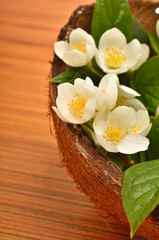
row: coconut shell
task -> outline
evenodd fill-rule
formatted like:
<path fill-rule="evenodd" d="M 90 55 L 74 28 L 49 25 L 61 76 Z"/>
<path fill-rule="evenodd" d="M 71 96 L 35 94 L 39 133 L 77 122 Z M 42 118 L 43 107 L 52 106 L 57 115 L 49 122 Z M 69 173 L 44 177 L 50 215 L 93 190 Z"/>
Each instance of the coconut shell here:
<path fill-rule="evenodd" d="M 90 199 L 102 213 L 103 216 L 110 214 L 120 221 L 121 223 L 129 228 L 129 224 L 124 210 L 122 204 L 121 190 L 123 173 L 116 165 L 100 152 L 96 146 L 91 142 L 80 126 L 65 123 L 51 110 L 51 106 L 56 105 L 57 91 L 57 84 L 53 83 L 50 83 L 49 88 L 49 98 L 50 110 L 60 153 L 63 165 L 67 168 L 68 173 L 72 176 L 79 190 L 87 195 Z M 141 0 L 129 1 L 132 13 L 144 26 L 149 31 L 155 31 L 155 25 L 158 18 L 157 13 L 156 15 L 155 10 L 159 5 L 159 1 Z M 82 28 L 89 33 L 91 32 L 90 26 L 94 5 L 87 5 L 83 6 L 79 6 L 73 13 L 68 22 L 61 30 L 58 37 L 58 40 L 67 40 L 69 35 L 72 30 L 78 27 Z M 143 222 L 137 231 L 137 234 L 151 240 L 155 240 L 159 239 L 159 208 L 156 208 Z M 56 76 L 63 72 L 66 68 L 66 65 L 55 55 L 52 63 L 51 78 Z"/>

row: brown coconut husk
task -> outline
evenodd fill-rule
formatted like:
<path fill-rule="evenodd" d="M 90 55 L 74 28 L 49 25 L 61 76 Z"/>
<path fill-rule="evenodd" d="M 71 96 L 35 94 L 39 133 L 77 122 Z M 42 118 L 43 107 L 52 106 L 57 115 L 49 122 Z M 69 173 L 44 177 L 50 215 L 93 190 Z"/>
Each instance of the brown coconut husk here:
<path fill-rule="evenodd" d="M 92 143 L 81 128 L 80 126 L 68 124 L 59 119 L 57 115 L 50 109 L 53 120 L 58 145 L 62 158 L 62 162 L 67 169 L 69 174 L 71 175 L 80 191 L 86 194 L 102 213 L 110 213 L 123 224 L 129 228 L 129 224 L 124 210 L 122 204 L 121 190 L 123 173 L 116 165 L 100 152 L 96 146 Z M 159 5 L 159 0 L 155 1 L 151 0 L 130 0 L 130 5 L 132 13 L 144 26 L 149 31 L 155 32 L 155 25 L 158 18 L 157 14 L 155 14 L 155 10 Z M 90 26 L 94 5 L 79 6 L 73 13 L 68 22 L 61 30 L 57 40 L 67 40 L 69 35 L 72 30 L 78 27 L 81 27 L 89 33 L 91 32 Z M 137 231 L 138 234 L 150 240 L 155 240 L 159 239 L 159 208 L 156 208 L 145 220 L 141 225 Z M 51 77 L 55 77 L 61 73 L 66 69 L 66 65 L 55 55 L 52 65 Z M 57 84 L 50 83 L 50 92 L 49 96 L 50 106 L 56 105 L 57 89 Z"/>

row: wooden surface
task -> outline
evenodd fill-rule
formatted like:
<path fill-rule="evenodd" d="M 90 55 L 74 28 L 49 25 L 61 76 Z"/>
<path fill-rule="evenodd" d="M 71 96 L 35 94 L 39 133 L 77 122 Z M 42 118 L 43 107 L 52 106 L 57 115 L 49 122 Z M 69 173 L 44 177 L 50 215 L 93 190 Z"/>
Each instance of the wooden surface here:
<path fill-rule="evenodd" d="M 59 30 L 67 21 L 72 11 L 81 4 L 88 4 L 93 2 L 90 0 L 0 0 L 0 109 L 0 216 L 0 240 L 24 240 L 28 239 L 35 240 L 63 240 L 67 239 L 72 240 L 129 240 L 129 231 L 116 220 L 110 216 L 104 220 L 98 215 L 98 211 L 86 197 L 77 190 L 75 185 L 71 178 L 67 175 L 66 170 L 61 166 L 55 137 L 50 135 L 49 120 L 47 116 L 48 100 L 48 75 L 50 68 L 49 60 L 52 60 L 53 44 L 56 40 Z M 142 238 L 134 236 L 134 240 L 141 240 Z"/>

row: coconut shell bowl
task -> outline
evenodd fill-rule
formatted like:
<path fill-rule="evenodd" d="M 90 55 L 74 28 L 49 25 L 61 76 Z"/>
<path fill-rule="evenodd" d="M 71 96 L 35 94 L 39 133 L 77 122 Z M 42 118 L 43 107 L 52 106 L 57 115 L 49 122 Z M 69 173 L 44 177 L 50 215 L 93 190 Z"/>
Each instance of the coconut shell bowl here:
<path fill-rule="evenodd" d="M 122 199 L 121 192 L 123 173 L 116 164 L 111 161 L 103 154 L 98 149 L 87 136 L 80 126 L 66 123 L 61 120 L 51 108 L 51 106 L 56 106 L 57 90 L 57 83 L 49 83 L 49 100 L 51 116 L 51 120 L 55 129 L 55 132 L 62 163 L 64 165 L 76 184 L 79 190 L 88 196 L 91 201 L 103 214 L 108 212 L 117 219 L 124 225 L 129 228 L 129 224 L 124 210 L 122 204 Z M 155 10 L 159 5 L 159 1 L 147 0 L 132 0 L 129 1 L 132 14 L 134 16 L 142 23 L 146 30 L 153 32 L 155 31 L 155 24 L 158 18 L 157 13 L 156 15 Z M 67 40 L 70 33 L 75 28 L 79 27 L 90 33 L 91 31 L 91 22 L 94 6 L 94 4 L 90 5 L 79 6 L 73 13 L 66 25 L 62 27 L 57 40 Z M 157 207 L 144 221 L 138 229 L 136 234 L 150 240 L 159 240 L 159 207 Z M 63 61 L 59 59 L 55 54 L 54 57 L 51 69 L 51 79 L 66 70 L 66 66 Z"/>

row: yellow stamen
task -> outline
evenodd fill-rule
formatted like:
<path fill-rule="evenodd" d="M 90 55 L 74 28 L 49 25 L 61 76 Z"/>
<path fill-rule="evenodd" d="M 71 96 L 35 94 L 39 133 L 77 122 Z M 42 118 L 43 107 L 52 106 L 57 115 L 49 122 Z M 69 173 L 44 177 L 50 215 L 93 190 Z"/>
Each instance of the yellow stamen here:
<path fill-rule="evenodd" d="M 107 90 L 102 89 L 101 90 L 105 95 L 106 91 Z"/>
<path fill-rule="evenodd" d="M 106 140 L 114 143 L 119 143 L 125 136 L 122 134 L 121 133 L 122 129 L 119 123 L 117 127 L 107 127 L 104 132 L 105 132 L 106 136 Z M 109 123 L 112 124 L 112 123 L 113 122 Z"/>
<path fill-rule="evenodd" d="M 129 134 L 132 134 L 137 135 L 138 133 L 141 129 L 140 125 L 138 128 L 136 123 L 131 130 L 130 129 Z"/>
<path fill-rule="evenodd" d="M 125 136 L 130 134 L 137 135 L 138 133 L 139 130 L 140 132 L 141 127 L 137 127 L 137 124 L 135 124 L 131 130 L 129 130 L 124 127 L 122 128 L 120 124 L 116 121 L 112 119 L 109 122 L 109 127 L 106 128 L 104 132 L 106 135 L 106 137 L 105 137 L 107 141 L 113 142 L 115 144 L 121 142 L 122 142 L 122 140 Z M 114 127 L 113 125 L 114 123 Z"/>
<path fill-rule="evenodd" d="M 72 97 L 75 98 L 71 100 L 71 103 L 68 103 L 69 109 L 71 111 L 77 115 L 77 116 L 81 116 L 83 114 L 84 108 L 88 99 L 89 98 L 81 98 L 79 94 L 77 93 Z"/>
<path fill-rule="evenodd" d="M 106 48 L 106 55 L 107 55 L 106 59 L 106 63 L 109 67 L 113 69 L 120 68 L 125 61 L 126 61 L 126 56 L 122 53 L 122 49 L 123 51 L 124 49 L 125 48 L 121 47 L 116 49 L 114 48 Z"/>
<path fill-rule="evenodd" d="M 75 45 L 72 45 L 71 44 L 70 49 L 75 50 L 75 49 L 84 53 L 86 53 L 86 44 L 83 40 L 82 42 Z"/>

